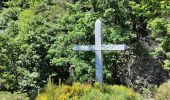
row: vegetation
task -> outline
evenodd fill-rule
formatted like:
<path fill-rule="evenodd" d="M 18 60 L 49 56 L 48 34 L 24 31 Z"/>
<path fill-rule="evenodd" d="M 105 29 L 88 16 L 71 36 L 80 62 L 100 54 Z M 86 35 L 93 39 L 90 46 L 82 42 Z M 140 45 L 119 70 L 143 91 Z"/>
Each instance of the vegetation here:
<path fill-rule="evenodd" d="M 11 94 L 10 92 L 6 92 L 0 91 L 0 94 L 1 100 L 29 100 L 29 99 L 26 94 L 16 93 Z"/>
<path fill-rule="evenodd" d="M 170 81 L 169 81 L 165 83 L 164 83 L 161 85 L 160 86 L 158 89 L 156 96 L 155 94 L 155 99 L 158 100 L 170 100 L 170 92 L 169 94 L 170 90 Z"/>
<path fill-rule="evenodd" d="M 153 97 L 154 87 L 160 85 L 168 79 L 170 78 L 170 9 L 170 0 L 1 0 L 0 5 L 0 91 L 7 91 L 12 92 L 27 93 L 30 97 L 34 97 L 38 90 L 44 87 L 47 83 L 47 79 L 50 75 L 54 79 L 54 83 L 58 84 L 60 79 L 63 84 L 70 85 L 77 82 L 91 84 L 95 82 L 95 62 L 93 52 L 76 52 L 71 49 L 76 44 L 94 44 L 94 24 L 97 18 L 102 20 L 103 26 L 104 44 L 127 44 L 131 48 L 126 51 L 110 51 L 112 52 L 105 51 L 103 56 L 104 58 L 104 83 L 109 84 L 121 84 L 131 88 L 141 93 L 148 91 L 147 92 L 149 98 Z M 105 98 L 114 96 L 94 89 L 94 90 L 83 96 L 89 96 L 95 94 L 100 94 L 101 98 Z"/>
<path fill-rule="evenodd" d="M 45 92 L 41 93 L 37 96 L 36 100 L 69 100 L 67 99 L 76 100 L 99 100 L 97 99 L 104 100 L 112 99 L 119 100 L 139 100 L 141 99 L 140 95 L 136 93 L 132 90 L 123 86 L 116 85 L 110 86 L 112 85 L 102 85 L 99 83 L 95 83 L 94 86 L 87 84 L 74 83 L 72 86 L 62 85 L 60 83 L 60 85 L 56 87 L 53 83 L 49 81 L 46 88 L 45 87 Z"/>

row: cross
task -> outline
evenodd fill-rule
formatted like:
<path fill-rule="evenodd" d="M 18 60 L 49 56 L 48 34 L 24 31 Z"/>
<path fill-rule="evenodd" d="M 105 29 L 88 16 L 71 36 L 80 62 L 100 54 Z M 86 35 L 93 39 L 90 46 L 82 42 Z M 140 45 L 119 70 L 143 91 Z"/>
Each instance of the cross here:
<path fill-rule="evenodd" d="M 102 43 L 102 21 L 101 23 L 100 19 L 96 19 L 98 20 L 95 23 L 95 45 L 75 45 L 77 46 L 73 47 L 73 50 L 78 51 L 95 51 L 95 70 L 96 68 L 95 73 L 96 71 L 95 76 L 95 77 L 98 82 L 103 83 L 103 62 L 102 51 L 105 50 L 124 50 L 129 49 L 129 46 L 122 44 L 104 45 Z"/>

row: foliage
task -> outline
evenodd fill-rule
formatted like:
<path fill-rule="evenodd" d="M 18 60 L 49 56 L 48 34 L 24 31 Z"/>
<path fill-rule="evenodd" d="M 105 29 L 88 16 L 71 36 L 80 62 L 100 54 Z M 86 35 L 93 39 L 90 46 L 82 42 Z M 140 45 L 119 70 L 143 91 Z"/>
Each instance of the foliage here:
<path fill-rule="evenodd" d="M 166 60 L 164 61 L 165 65 L 164 63 L 164 68 L 170 70 L 170 61 L 168 60 Z"/>
<path fill-rule="evenodd" d="M 29 99 L 26 94 L 14 93 L 7 92 L 3 91 L 0 91 L 0 94 L 1 100 L 29 100 Z"/>
<path fill-rule="evenodd" d="M 149 28 L 152 32 L 152 36 L 154 37 L 159 36 L 162 34 L 162 35 L 166 33 L 163 31 L 166 31 L 166 25 L 165 27 L 166 23 L 165 19 L 161 18 L 156 18 L 154 19 L 150 21 L 149 20 L 148 26 L 148 30 Z"/>
<path fill-rule="evenodd" d="M 97 99 L 106 100 L 110 99 L 123 100 L 139 100 L 141 99 L 139 95 L 130 89 L 120 85 L 121 86 L 117 85 L 112 85 L 114 86 L 108 85 L 104 85 L 101 89 L 103 90 L 97 89 L 93 89 L 87 94 L 82 96 L 81 99 L 83 100 L 87 99 L 89 100 L 93 100 L 94 98 Z M 97 88 L 96 86 L 95 88 Z"/>
<path fill-rule="evenodd" d="M 140 100 L 140 96 L 132 90 L 123 86 L 115 85 L 102 85 L 98 83 L 95 83 L 94 86 L 90 85 L 91 84 L 86 84 L 74 83 L 72 86 L 64 85 L 59 84 L 59 86 L 55 86 L 51 81 L 52 80 L 49 80 L 46 89 L 45 87 L 45 91 L 41 93 L 37 96 L 36 100 L 65 100 L 69 99 L 78 100 L 92 100 L 97 99 L 106 100 L 110 99 L 123 100 L 121 99 L 128 100 Z"/>
<path fill-rule="evenodd" d="M 155 96 L 155 100 L 170 100 L 170 81 L 168 81 L 159 86 L 158 90 Z"/>
<path fill-rule="evenodd" d="M 54 79 L 55 84 L 60 78 L 63 83 L 71 84 L 75 82 L 85 82 L 92 83 L 95 81 L 94 76 L 95 69 L 94 67 L 95 59 L 93 52 L 76 52 L 71 49 L 76 44 L 83 45 L 90 44 L 94 44 L 94 22 L 99 18 L 103 23 L 104 44 L 126 44 L 130 46 L 130 50 L 122 52 L 123 51 L 104 52 L 104 82 L 111 84 L 116 83 L 131 86 L 129 80 L 133 80 L 131 76 L 130 68 L 136 68 L 129 65 L 134 65 L 132 61 L 142 58 L 152 58 L 156 61 L 154 65 L 158 62 L 161 63 L 161 67 L 169 70 L 170 60 L 169 51 L 170 53 L 170 37 L 169 33 L 170 31 L 169 14 L 170 4 L 169 0 L 109 0 L 45 0 L 1 0 L 0 5 L 3 8 L 0 8 L 0 85 L 2 85 L 1 90 L 26 92 L 30 94 L 37 90 L 39 88 L 44 86 L 47 82 L 46 80 L 50 74 Z M 144 71 L 153 73 L 153 69 L 147 63 L 146 65 L 149 71 Z M 149 76 L 145 76 L 140 79 L 137 79 L 133 81 L 139 81 L 151 77 Z M 95 89 L 91 94 L 98 92 Z M 159 70 L 160 69 L 154 66 L 155 70 Z M 145 86 L 138 84 L 141 88 Z M 144 69 L 144 67 L 140 67 L 140 69 Z M 137 64 L 138 67 L 141 64 Z M 159 83 L 153 83 L 158 85 Z"/>
<path fill-rule="evenodd" d="M 14 7 L 15 8 L 3 9 L 1 14 L 0 12 L 0 25 L 1 29 L 8 28 L 6 27 L 11 24 L 9 23 L 17 19 L 18 16 L 20 12 L 20 8 Z"/>
<path fill-rule="evenodd" d="M 8 9 L 3 9 L 0 18 L 5 21 L 0 21 L 2 32 L 1 30 L 0 39 L 0 45 L 1 49 L 0 53 L 1 61 L 0 59 L 1 71 L 2 73 L 0 74 L 1 78 L 0 79 L 0 83 L 3 87 L 0 89 L 11 91 L 16 91 L 27 92 L 31 95 L 31 91 L 34 91 L 46 82 L 46 76 L 53 75 L 51 74 L 56 75 L 56 71 L 57 72 L 55 68 L 49 68 L 50 64 L 48 57 L 45 57 L 47 54 L 48 49 L 53 42 L 56 37 L 54 36 L 56 35 L 55 28 L 55 24 L 53 24 L 54 20 L 53 19 L 57 18 L 57 16 L 49 14 L 53 11 L 56 12 L 55 9 L 62 8 L 57 5 L 53 6 L 48 6 L 44 3 L 40 3 L 39 5 L 30 7 L 25 10 L 22 10 L 16 7 L 12 7 Z M 41 79 L 41 82 L 37 82 L 40 81 Z"/>

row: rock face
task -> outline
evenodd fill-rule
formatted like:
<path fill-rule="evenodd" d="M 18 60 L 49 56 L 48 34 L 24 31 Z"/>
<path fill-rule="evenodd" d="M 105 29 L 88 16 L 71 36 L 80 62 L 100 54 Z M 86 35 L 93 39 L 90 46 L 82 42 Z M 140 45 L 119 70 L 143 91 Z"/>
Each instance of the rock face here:
<path fill-rule="evenodd" d="M 129 66 L 125 66 L 123 70 L 118 68 L 119 71 L 124 71 L 120 74 L 122 75 L 118 75 L 118 78 L 120 78 L 121 82 L 122 83 L 128 86 L 133 88 L 135 90 L 141 92 L 143 92 L 143 88 L 152 89 L 155 85 L 159 86 L 162 83 L 166 81 L 169 77 L 168 71 L 164 70 L 161 63 L 157 60 L 152 58 L 146 57 L 148 58 L 143 57 L 141 58 L 133 59 L 133 61 L 132 61 L 127 64 Z"/>

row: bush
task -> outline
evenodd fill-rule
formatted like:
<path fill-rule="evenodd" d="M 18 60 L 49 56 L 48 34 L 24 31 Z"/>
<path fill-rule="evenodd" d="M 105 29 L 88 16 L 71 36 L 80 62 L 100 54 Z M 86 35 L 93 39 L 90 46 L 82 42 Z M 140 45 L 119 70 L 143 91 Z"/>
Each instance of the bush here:
<path fill-rule="evenodd" d="M 165 83 L 164 83 L 161 85 L 160 86 L 158 89 L 157 94 L 156 92 L 155 99 L 158 100 L 170 100 L 170 80 L 168 81 Z"/>
<path fill-rule="evenodd" d="M 13 93 L 13 94 L 9 92 L 0 91 L 0 96 L 1 100 L 29 100 L 29 99 L 26 94 Z"/>
<path fill-rule="evenodd" d="M 79 98 L 82 100 L 95 100 L 93 99 L 98 100 L 140 100 L 140 98 L 139 94 L 135 93 L 134 91 L 130 89 L 125 87 L 126 86 L 118 85 L 112 85 L 114 86 L 109 85 L 105 85 L 100 89 L 96 89 L 96 87 L 92 88 L 92 89 L 88 94 L 84 95 L 81 97 Z"/>
<path fill-rule="evenodd" d="M 85 84 L 75 83 L 71 86 L 63 85 L 55 86 L 52 82 L 48 82 L 47 87 L 46 87 L 44 92 L 39 94 L 36 99 L 37 100 L 69 100 L 67 99 L 76 100 L 95 100 L 93 99 L 102 100 L 109 100 L 107 99 L 114 100 L 139 100 L 140 98 L 139 94 L 136 93 L 132 90 L 123 86 L 115 85 L 100 85 L 99 83 L 95 83 L 94 86 L 93 86 L 89 84 Z"/>

